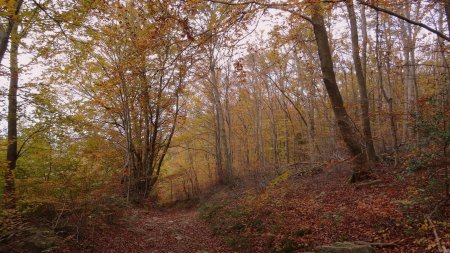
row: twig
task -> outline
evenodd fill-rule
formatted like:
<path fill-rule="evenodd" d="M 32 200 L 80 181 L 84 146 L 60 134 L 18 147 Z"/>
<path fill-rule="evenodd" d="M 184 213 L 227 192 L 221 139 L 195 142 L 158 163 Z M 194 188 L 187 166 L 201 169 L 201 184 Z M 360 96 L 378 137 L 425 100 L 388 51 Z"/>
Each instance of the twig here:
<path fill-rule="evenodd" d="M 61 217 L 65 209 L 65 207 L 66 203 L 64 203 L 61 211 L 60 214 L 59 214 L 57 219 L 53 227 L 53 230 L 56 229 L 56 228 Z"/>
<path fill-rule="evenodd" d="M 446 253 L 450 253 L 446 248 L 444 244 L 441 243 L 441 238 L 438 236 L 436 228 L 433 223 L 433 222 L 428 214 L 426 217 L 427 221 L 430 223 L 432 230 L 433 228 L 433 232 L 435 239 L 436 243 L 438 247 L 439 252 Z"/>
<path fill-rule="evenodd" d="M 381 183 L 382 182 L 384 181 L 380 179 L 378 179 L 376 180 L 371 181 L 360 183 L 355 185 L 356 188 L 358 189 L 365 186 L 368 186 Z"/>
<path fill-rule="evenodd" d="M 375 247 L 383 248 L 392 247 L 396 247 L 399 246 L 395 243 L 397 242 L 388 243 L 376 242 L 370 243 L 372 242 L 357 241 L 353 242 L 356 244 L 363 245 L 367 245 Z"/>
<path fill-rule="evenodd" d="M 439 204 L 438 203 L 431 213 L 428 214 L 427 217 L 431 218 L 434 214 L 435 213 L 443 206 L 447 204 L 448 200 L 446 199 L 442 200 Z"/>

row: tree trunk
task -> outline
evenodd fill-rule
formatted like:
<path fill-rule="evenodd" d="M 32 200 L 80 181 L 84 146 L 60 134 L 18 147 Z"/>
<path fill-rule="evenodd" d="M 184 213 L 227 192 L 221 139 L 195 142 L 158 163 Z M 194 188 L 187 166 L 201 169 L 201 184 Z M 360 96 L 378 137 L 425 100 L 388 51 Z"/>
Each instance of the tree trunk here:
<path fill-rule="evenodd" d="M 413 123 L 416 127 L 418 123 L 419 110 L 417 102 L 419 94 L 418 90 L 416 77 L 415 54 L 415 39 L 413 38 L 413 34 L 411 24 L 407 22 L 402 22 L 401 27 L 403 42 L 404 66 L 405 71 L 404 74 L 404 93 L 405 105 L 404 107 L 405 119 L 403 127 L 403 143 L 405 143 L 409 136 L 411 132 L 414 132 L 414 127 L 410 125 Z M 405 17 L 410 18 L 411 4 L 405 4 Z M 415 145 L 419 144 L 419 132 L 415 130 Z M 412 118 L 409 116 L 411 115 L 415 116 Z"/>
<path fill-rule="evenodd" d="M 356 136 L 356 131 L 344 106 L 342 97 L 339 90 L 336 80 L 333 63 L 331 52 L 328 40 L 328 36 L 324 22 L 324 18 L 320 8 L 320 3 L 313 4 L 312 24 L 317 45 L 323 79 L 335 116 L 339 130 L 346 145 L 352 156 L 354 156 L 353 162 L 354 162 L 352 181 L 357 181 L 366 178 L 369 172 L 367 165 L 367 160 L 362 153 L 362 149 Z"/>
<path fill-rule="evenodd" d="M 218 138 L 221 158 L 222 164 L 223 165 L 221 178 L 218 179 L 224 184 L 228 184 L 232 182 L 232 167 L 227 135 L 226 134 L 224 113 L 220 99 L 220 93 L 218 88 L 219 82 L 216 70 L 215 59 L 212 58 L 210 64 L 210 76 L 213 101 L 216 115 L 217 123 Z"/>
<path fill-rule="evenodd" d="M 438 37 L 437 39 L 437 43 L 442 64 L 444 68 L 441 75 L 445 77 L 442 83 L 442 112 L 444 113 L 448 107 L 449 99 L 449 94 L 448 90 L 450 86 L 450 71 L 449 66 L 447 60 L 447 53 L 445 43 L 442 38 Z M 450 0 L 445 3 L 445 9 L 447 17 L 447 21 L 449 26 L 449 34 L 450 32 Z M 441 12 L 438 19 L 438 26 L 440 31 L 444 31 L 443 22 L 443 15 Z M 444 126 L 446 131 L 447 123 L 447 118 L 444 117 Z"/>
<path fill-rule="evenodd" d="M 200 193 L 200 187 L 197 174 L 195 167 L 194 155 L 192 153 L 191 146 L 190 142 L 187 142 L 187 151 L 190 174 L 190 179 L 192 186 L 192 190 L 193 196 L 198 196 Z"/>
<path fill-rule="evenodd" d="M 447 19 L 447 23 L 449 35 L 450 35 L 450 1 L 448 0 L 443 0 L 447 2 L 444 3 L 444 7 Z"/>
<path fill-rule="evenodd" d="M 225 81 L 226 85 L 225 100 L 225 106 L 224 110 L 225 120 L 227 124 L 227 150 L 228 148 L 227 158 L 229 165 L 228 170 L 229 168 L 229 177 L 232 178 L 233 176 L 233 169 L 232 171 L 233 165 L 233 146 L 232 137 L 233 139 L 232 132 L 233 134 L 232 127 L 232 120 L 230 106 L 229 98 L 230 96 L 230 83 L 229 76 L 230 74 L 228 70 L 226 76 Z"/>
<path fill-rule="evenodd" d="M 213 101 L 214 101 L 214 98 L 212 98 L 213 106 L 214 123 L 215 145 L 215 155 L 216 173 L 216 177 L 218 182 L 221 183 L 221 181 L 223 177 L 223 165 L 222 161 L 221 142 L 220 135 L 219 120 L 217 112 L 216 106 Z M 210 95 L 213 96 L 215 95 Z"/>
<path fill-rule="evenodd" d="M 11 35 L 13 32 L 14 26 L 17 26 L 17 15 L 19 14 L 23 1 L 24 0 L 18 0 L 16 1 L 15 2 L 15 9 L 11 10 L 11 14 L 9 14 L 8 21 L 6 29 L 5 30 L 2 26 L 0 29 L 0 64 L 1 64 L 7 49 Z"/>
<path fill-rule="evenodd" d="M 263 142 L 262 123 L 262 106 L 261 99 L 262 95 L 261 86 L 258 82 L 259 81 L 256 77 L 252 78 L 253 91 L 255 106 L 255 119 L 256 141 L 256 147 L 258 167 L 257 170 L 262 171 L 265 167 L 265 163 L 264 146 Z M 254 73 L 257 73 L 256 66 L 256 55 L 252 53 L 251 64 L 253 65 L 253 69 Z"/>
<path fill-rule="evenodd" d="M 366 79 L 364 73 L 364 68 L 363 68 L 359 54 L 359 46 L 357 24 L 356 17 L 353 4 L 353 0 L 347 0 L 346 4 L 349 15 L 351 31 L 351 36 L 353 57 L 359 90 L 360 99 L 361 115 L 360 114 L 363 127 L 365 146 L 366 144 L 366 150 L 368 161 L 371 163 L 375 162 L 376 158 L 376 155 L 373 143 L 372 133 L 369 115 L 369 102 L 367 94 Z"/>
<path fill-rule="evenodd" d="M 278 129 L 276 123 L 276 117 L 275 112 L 276 108 L 273 107 L 276 106 L 276 103 L 272 103 L 274 95 L 272 91 L 268 82 L 266 80 L 265 85 L 268 101 L 268 108 L 270 113 L 269 115 L 270 127 L 271 131 L 272 153 L 272 161 L 275 166 L 278 167 L 279 163 L 278 144 Z"/>
<path fill-rule="evenodd" d="M 5 174 L 5 188 L 4 192 L 5 208 L 10 209 L 14 209 L 16 204 L 15 187 L 14 173 L 18 156 L 17 151 L 17 102 L 18 80 L 18 51 L 19 45 L 18 28 L 16 23 L 12 29 L 11 33 L 10 64 L 10 84 L 8 98 L 8 132 L 7 159 L 8 165 Z"/>
<path fill-rule="evenodd" d="M 316 139 L 315 118 L 315 106 L 314 101 L 315 91 L 313 85 L 312 83 L 311 86 L 308 92 L 308 110 L 307 114 L 308 130 L 308 139 L 310 156 L 309 157 L 311 164 L 316 161 L 317 156 L 316 152 L 316 150 L 318 154 L 320 152 L 316 144 Z"/>
<path fill-rule="evenodd" d="M 290 162 L 290 149 L 289 140 L 290 138 L 288 126 L 288 111 L 286 110 L 284 114 L 284 122 L 285 140 L 285 151 L 286 163 L 289 164 Z"/>
<path fill-rule="evenodd" d="M 367 45 L 368 41 L 367 28 L 367 22 L 365 9 L 365 5 L 361 5 L 360 9 L 361 13 L 361 20 L 362 40 L 362 50 L 361 54 L 362 54 L 361 58 L 362 62 L 363 75 L 367 81 Z"/>
<path fill-rule="evenodd" d="M 383 97 L 388 104 L 389 116 L 390 129 L 392 140 L 392 146 L 394 153 L 394 167 L 398 166 L 398 144 L 397 129 L 395 120 L 395 116 L 393 108 L 394 101 L 393 103 L 391 77 L 391 73 L 390 56 L 391 50 L 390 43 L 386 42 L 387 46 L 387 56 L 386 63 L 387 65 L 386 70 L 387 82 L 390 92 L 389 96 L 383 84 L 382 63 L 382 57 L 380 45 L 380 38 L 381 36 L 379 26 L 379 17 L 377 12 L 376 27 L 376 52 L 377 56 L 376 58 L 378 74 L 378 80 L 379 84 Z"/>

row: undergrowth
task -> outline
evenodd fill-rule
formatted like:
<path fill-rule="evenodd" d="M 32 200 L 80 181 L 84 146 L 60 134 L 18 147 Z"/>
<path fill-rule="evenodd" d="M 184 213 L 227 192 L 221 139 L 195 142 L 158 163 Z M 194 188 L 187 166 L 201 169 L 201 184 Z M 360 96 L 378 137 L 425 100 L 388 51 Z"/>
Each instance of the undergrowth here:
<path fill-rule="evenodd" d="M 450 247 L 450 223 L 448 223 L 448 208 L 442 205 L 444 182 L 434 173 L 438 168 L 416 171 L 411 171 L 405 167 L 394 170 L 388 167 L 376 171 L 382 182 L 381 184 L 362 187 L 347 184 L 346 177 L 352 172 L 343 165 L 342 168 L 326 169 L 321 173 L 303 173 L 301 177 L 290 177 L 299 173 L 284 172 L 277 176 L 261 191 L 252 191 L 250 186 L 240 191 L 246 193 L 240 198 L 226 198 L 222 192 L 220 198 L 212 197 L 200 204 L 200 216 L 211 225 L 216 235 L 221 236 L 235 252 L 295 252 L 310 251 L 320 245 L 343 241 L 360 241 L 394 243 L 395 247 L 391 249 L 383 249 L 383 252 L 425 252 L 437 250 L 437 244 L 433 234 L 433 229 L 437 230 L 443 243 Z M 433 226 L 424 218 L 432 212 Z"/>
<path fill-rule="evenodd" d="M 16 210 L 2 210 L 0 217 L 0 252 L 46 252 L 54 250 L 64 243 L 74 243 L 78 244 L 82 247 L 89 247 L 88 237 L 92 231 L 100 227 L 113 225 L 118 223 L 126 205 L 124 197 L 116 191 L 117 185 L 102 185 L 84 192 L 68 187 L 65 189 L 52 189 L 53 194 L 47 191 L 43 194 L 44 189 L 50 186 L 43 183 L 35 185 L 33 189 L 29 189 L 25 196 L 18 201 Z M 74 190 L 79 191 L 76 195 L 69 192 Z"/>

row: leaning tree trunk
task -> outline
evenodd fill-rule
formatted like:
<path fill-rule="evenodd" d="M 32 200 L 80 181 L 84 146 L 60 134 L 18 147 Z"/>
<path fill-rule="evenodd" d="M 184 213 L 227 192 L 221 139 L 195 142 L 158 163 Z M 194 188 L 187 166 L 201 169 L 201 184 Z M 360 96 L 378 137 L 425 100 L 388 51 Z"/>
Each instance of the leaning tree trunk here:
<path fill-rule="evenodd" d="M 8 165 L 5 174 L 5 185 L 4 194 L 5 208 L 10 209 L 14 209 L 16 205 L 15 186 L 14 173 L 18 156 L 17 151 L 17 102 L 18 80 L 18 56 L 19 40 L 17 32 L 18 29 L 17 24 L 12 29 L 12 36 L 10 52 L 10 84 L 8 98 L 8 132 L 7 159 Z"/>
<path fill-rule="evenodd" d="M 324 22 L 324 18 L 320 7 L 320 3 L 313 4 L 313 12 L 311 20 L 317 45 L 323 79 L 335 116 L 339 130 L 345 143 L 353 158 L 353 175 L 351 179 L 352 182 L 364 179 L 368 176 L 369 172 L 367 165 L 367 159 L 362 153 L 362 149 L 356 134 L 355 129 L 345 108 L 336 80 L 330 46 L 328 40 L 328 36 Z"/>
<path fill-rule="evenodd" d="M 23 1 L 24 0 L 16 0 L 14 6 L 14 10 L 11 10 L 11 11 L 8 18 L 8 22 L 6 26 L 6 29 L 0 28 L 0 65 L 2 61 L 6 52 L 11 35 L 12 34 L 14 33 L 13 30 L 18 28 L 13 28 L 18 25 L 17 24 L 17 15 L 19 14 Z"/>
<path fill-rule="evenodd" d="M 360 99 L 361 115 L 362 122 L 367 156 L 369 162 L 372 163 L 376 161 L 376 155 L 373 142 L 372 133 L 369 115 L 369 102 L 367 94 L 367 89 L 366 80 L 363 67 L 361 61 L 359 50 L 358 31 L 356 17 L 353 2 L 353 0 L 347 0 L 346 4 L 349 15 L 351 31 L 352 50 L 353 54 L 353 58 L 355 69 L 359 90 Z"/>

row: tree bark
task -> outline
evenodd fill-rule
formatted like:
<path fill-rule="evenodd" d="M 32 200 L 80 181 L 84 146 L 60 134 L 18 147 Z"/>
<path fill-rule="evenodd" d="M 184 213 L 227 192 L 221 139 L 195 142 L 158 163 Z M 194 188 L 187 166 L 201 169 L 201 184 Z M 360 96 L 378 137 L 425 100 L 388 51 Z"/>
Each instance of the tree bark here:
<path fill-rule="evenodd" d="M 447 52 L 445 46 L 445 42 L 441 39 L 437 37 L 437 45 L 439 52 L 442 64 L 444 67 L 444 71 L 441 72 L 444 77 L 444 81 L 442 83 L 442 112 L 444 112 L 448 106 L 449 100 L 449 94 L 448 90 L 450 86 L 450 72 L 449 65 L 447 59 Z M 448 2 L 445 3 L 445 9 L 449 31 L 450 34 L 450 0 L 444 0 Z M 439 13 L 438 24 L 439 30 L 444 31 L 443 22 L 443 13 Z M 444 117 L 444 126 L 447 127 L 447 121 Z"/>
<path fill-rule="evenodd" d="M 335 116 L 339 130 L 346 145 L 352 156 L 354 156 L 353 162 L 354 162 L 352 181 L 357 181 L 366 178 L 369 172 L 367 165 L 367 159 L 363 155 L 361 146 L 356 136 L 356 131 L 344 106 L 342 97 L 339 90 L 336 80 L 333 63 L 331 52 L 328 40 L 328 36 L 324 22 L 324 18 L 320 8 L 320 3 L 315 3 L 313 6 L 313 12 L 311 20 L 317 45 L 323 79 Z"/>
<path fill-rule="evenodd" d="M 258 162 L 258 170 L 261 171 L 265 168 L 265 159 L 264 148 L 262 128 L 262 105 L 261 101 L 262 97 L 261 85 L 256 77 L 253 77 L 251 81 L 252 82 L 255 107 L 255 116 L 256 144 L 256 150 Z M 250 59 L 254 73 L 257 73 L 256 65 L 257 58 L 256 60 L 257 55 L 252 54 Z"/>
<path fill-rule="evenodd" d="M 228 184 L 232 183 L 232 167 L 230 154 L 227 135 L 226 136 L 225 121 L 225 117 L 220 98 L 220 94 L 218 86 L 219 82 L 217 75 L 216 67 L 216 63 L 212 52 L 211 51 L 210 68 L 210 81 L 213 101 L 216 115 L 217 132 L 218 147 L 220 150 L 220 155 L 221 163 L 222 167 L 220 172 L 221 174 L 219 180 L 224 184 Z"/>
<path fill-rule="evenodd" d="M 383 73 L 382 75 L 383 67 L 380 40 L 381 37 L 379 25 L 379 16 L 377 12 L 376 25 L 376 52 L 377 56 L 376 58 L 378 74 L 378 81 L 383 97 L 388 104 L 389 116 L 390 129 L 392 140 L 392 147 L 394 151 L 394 167 L 398 166 L 398 144 L 397 129 L 395 120 L 395 116 L 393 108 L 394 103 L 392 94 L 391 73 L 390 58 L 391 48 L 390 43 L 386 41 L 387 49 L 386 51 L 387 53 L 386 65 L 387 64 L 386 70 L 387 82 L 390 92 L 389 96 L 384 86 Z"/>
<path fill-rule="evenodd" d="M 448 0 L 443 0 L 447 2 L 444 3 L 445 6 L 444 6 L 447 19 L 447 23 L 449 35 L 450 35 L 450 1 Z"/>
<path fill-rule="evenodd" d="M 15 3 L 15 9 L 11 11 L 12 14 L 8 17 L 8 21 L 6 29 L 5 30 L 2 26 L 0 29 L 0 65 L 2 61 L 6 52 L 6 50 L 8 46 L 12 32 L 14 28 L 17 24 L 17 15 L 19 14 L 23 1 L 24 0 L 17 0 Z"/>
<path fill-rule="evenodd" d="M 17 103 L 18 81 L 18 55 L 19 41 L 17 24 L 15 24 L 11 32 L 10 63 L 10 82 L 8 98 L 8 132 L 7 159 L 8 165 L 5 174 L 5 190 L 4 192 L 5 208 L 14 209 L 16 205 L 15 186 L 14 173 L 16 166 L 18 156 L 17 151 Z"/>
<path fill-rule="evenodd" d="M 401 29 L 403 42 L 404 66 L 404 95 L 405 103 L 404 108 L 405 120 L 403 124 L 403 138 L 402 142 L 405 143 L 409 138 L 411 134 L 415 131 L 415 141 L 414 143 L 416 147 L 419 142 L 419 132 L 414 130 L 415 125 L 417 128 L 419 112 L 417 103 L 419 94 L 418 89 L 416 77 L 415 56 L 415 39 L 413 35 L 411 24 L 407 22 L 403 22 L 401 25 Z M 405 16 L 409 19 L 410 17 L 411 5 L 407 3 L 404 8 Z M 410 117 L 411 114 L 414 117 Z"/>
<path fill-rule="evenodd" d="M 285 153 L 286 163 L 289 164 L 290 162 L 290 149 L 289 140 L 290 138 L 288 126 L 288 112 L 287 109 L 284 113 L 284 123 L 285 145 Z"/>
<path fill-rule="evenodd" d="M 359 54 L 359 46 L 357 24 L 355 12 L 353 2 L 353 0 L 347 0 L 346 4 L 349 15 L 350 22 L 351 32 L 352 49 L 353 57 L 359 90 L 360 100 L 361 114 L 361 118 L 363 127 L 365 146 L 366 144 L 366 150 L 368 161 L 371 163 L 375 162 L 376 158 L 376 155 L 373 143 L 372 133 L 369 115 L 369 102 L 367 94 L 366 79 L 364 73 L 364 71 Z"/>
<path fill-rule="evenodd" d="M 274 94 L 272 93 L 268 80 L 265 83 L 266 93 L 267 91 L 268 104 L 268 108 L 270 113 L 269 118 L 271 131 L 272 145 L 272 161 L 275 166 L 278 167 L 279 163 L 278 144 L 278 131 L 276 123 L 275 110 L 274 105 L 276 103 L 272 103 Z"/>
<path fill-rule="evenodd" d="M 363 74 L 366 81 L 367 79 L 367 45 L 368 41 L 367 26 L 367 22 L 365 9 L 365 5 L 361 5 L 361 20 L 362 40 L 362 53 L 361 51 L 362 57 L 361 55 Z"/>

